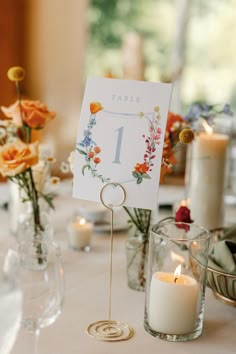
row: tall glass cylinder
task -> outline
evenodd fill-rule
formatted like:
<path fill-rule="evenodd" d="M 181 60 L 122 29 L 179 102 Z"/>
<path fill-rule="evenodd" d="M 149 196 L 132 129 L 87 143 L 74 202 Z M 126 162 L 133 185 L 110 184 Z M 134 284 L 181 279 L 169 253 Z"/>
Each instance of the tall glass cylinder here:
<path fill-rule="evenodd" d="M 148 269 L 148 276 L 146 288 L 145 315 L 144 326 L 147 332 L 156 337 L 171 341 L 187 341 L 198 337 L 202 333 L 206 277 L 206 272 L 209 243 L 209 231 L 194 224 L 167 222 L 155 225 L 152 229 L 150 235 Z"/>

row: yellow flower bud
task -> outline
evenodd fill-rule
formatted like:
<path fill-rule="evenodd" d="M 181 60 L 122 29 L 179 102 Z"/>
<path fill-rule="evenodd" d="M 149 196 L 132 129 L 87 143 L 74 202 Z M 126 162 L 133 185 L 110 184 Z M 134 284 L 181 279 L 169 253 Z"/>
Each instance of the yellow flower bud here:
<path fill-rule="evenodd" d="M 22 67 L 18 66 L 14 66 L 16 67 L 12 67 L 8 70 L 7 75 L 9 80 L 12 81 L 22 81 L 24 79 L 25 75 L 25 71 Z"/>
<path fill-rule="evenodd" d="M 181 130 L 179 134 L 179 139 L 181 143 L 185 144 L 189 144 L 194 138 L 194 133 L 191 129 L 186 128 L 182 130 Z"/>
<path fill-rule="evenodd" d="M 155 106 L 154 109 L 155 112 L 159 112 L 159 106 Z"/>
<path fill-rule="evenodd" d="M 138 114 L 141 119 L 144 115 L 144 113 L 143 112 L 139 112 Z"/>

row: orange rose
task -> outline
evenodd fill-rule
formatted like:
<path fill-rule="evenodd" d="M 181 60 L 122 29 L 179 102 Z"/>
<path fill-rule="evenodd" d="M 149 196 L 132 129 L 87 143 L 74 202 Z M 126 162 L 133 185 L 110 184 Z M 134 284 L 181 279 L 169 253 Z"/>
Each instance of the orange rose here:
<path fill-rule="evenodd" d="M 21 100 L 21 107 L 23 118 L 23 123 L 22 120 L 20 110 L 19 101 L 17 101 L 9 107 L 1 107 L 2 112 L 4 113 L 6 117 L 11 118 L 16 126 L 22 126 L 24 122 L 28 126 L 35 129 L 38 128 L 43 128 L 47 121 L 54 118 L 56 114 L 55 112 L 50 112 L 47 107 L 47 106 L 43 104 L 38 101 L 26 100 Z"/>
<path fill-rule="evenodd" d="M 13 177 L 22 172 L 28 168 L 38 163 L 38 142 L 30 144 L 26 144 L 19 140 L 17 140 L 12 143 L 7 144 L 0 147 L 0 173 L 4 176 Z"/>
<path fill-rule="evenodd" d="M 101 103 L 97 102 L 93 102 L 91 103 L 90 104 L 90 112 L 93 114 L 95 114 L 104 108 L 102 107 Z"/>

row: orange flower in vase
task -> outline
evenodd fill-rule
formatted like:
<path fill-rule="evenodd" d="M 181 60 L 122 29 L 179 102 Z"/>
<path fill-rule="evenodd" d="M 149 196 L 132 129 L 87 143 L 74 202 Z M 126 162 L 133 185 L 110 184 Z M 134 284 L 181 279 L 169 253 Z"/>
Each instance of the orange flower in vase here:
<path fill-rule="evenodd" d="M 19 140 L 17 140 L 12 143 L 10 143 L 0 146 L 0 173 L 4 176 L 13 177 L 23 172 L 28 168 L 38 163 L 38 142 L 31 144 L 26 144 Z"/>
<path fill-rule="evenodd" d="M 34 140 L 39 137 L 38 132 L 51 120 L 55 117 L 55 113 L 48 110 L 47 106 L 38 101 L 21 98 L 20 82 L 24 79 L 25 71 L 22 67 L 17 66 L 9 69 L 7 75 L 10 81 L 15 82 L 17 96 L 17 100 L 8 107 L 0 107 L 5 116 L 0 125 L 5 129 L 1 129 L 0 150 L 0 175 L 7 177 L 12 182 L 11 187 L 16 186 L 13 193 L 16 193 L 17 203 L 28 203 L 22 210 L 29 210 L 30 223 L 27 227 L 27 232 L 22 232 L 22 236 L 27 236 L 35 238 L 42 238 L 44 233 L 46 234 L 48 228 L 44 227 L 47 220 L 41 212 L 44 202 L 48 207 L 53 208 L 53 194 L 47 189 L 43 189 L 50 170 L 50 166 L 51 162 L 44 157 L 39 161 L 39 141 Z M 18 227 L 25 227 L 25 225 L 17 225 L 18 214 L 14 220 L 10 221 L 11 231 L 16 232 Z"/>
<path fill-rule="evenodd" d="M 170 112 L 169 111 L 167 120 L 165 136 L 164 143 L 162 159 L 162 164 L 160 176 L 160 184 L 164 183 L 165 178 L 166 174 L 170 174 L 173 170 L 174 165 L 178 162 L 175 156 L 175 154 L 176 146 L 179 145 L 179 135 L 180 133 L 183 129 L 188 127 L 188 125 L 181 116 L 172 112 Z M 185 141 L 181 141 L 182 144 Z"/>
<path fill-rule="evenodd" d="M 47 106 L 43 104 L 39 101 L 27 100 L 20 100 L 22 101 L 17 100 L 16 102 L 8 107 L 1 106 L 1 109 L 7 118 L 11 118 L 13 122 L 16 126 L 20 127 L 24 124 L 31 128 L 36 129 L 40 129 L 44 127 L 47 121 L 52 119 L 55 117 L 56 113 L 48 110 Z"/>

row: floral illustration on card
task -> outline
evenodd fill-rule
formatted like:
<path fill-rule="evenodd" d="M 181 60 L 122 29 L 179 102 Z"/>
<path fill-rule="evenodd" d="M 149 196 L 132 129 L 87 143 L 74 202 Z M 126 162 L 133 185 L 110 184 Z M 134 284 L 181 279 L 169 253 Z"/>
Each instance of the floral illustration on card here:
<path fill-rule="evenodd" d="M 82 174 L 84 175 L 86 170 L 90 171 L 92 176 L 100 179 L 103 183 L 108 182 L 111 178 L 106 178 L 99 174 L 98 169 L 98 165 L 102 162 L 100 156 L 101 149 L 92 138 L 92 130 L 96 123 L 96 115 L 99 111 L 103 110 L 101 103 L 97 102 L 90 102 L 90 113 L 91 113 L 88 124 L 86 130 L 84 130 L 83 137 L 82 141 L 78 143 L 77 147 L 77 151 L 84 156 L 85 162 L 82 168 Z"/>
<path fill-rule="evenodd" d="M 142 138 L 145 139 L 145 150 L 142 161 L 135 164 L 134 169 L 130 172 L 137 184 L 141 184 L 145 180 L 151 179 L 151 174 L 149 173 L 153 170 L 154 164 L 154 160 L 156 156 L 156 150 L 161 141 L 162 129 L 161 131 L 159 108 L 158 106 L 154 107 L 154 112 L 146 114 L 141 112 L 136 116 L 147 120 L 148 131 L 146 134 L 142 134 Z M 97 143 L 93 140 L 92 133 L 93 128 L 97 123 L 96 118 L 96 114 L 104 108 L 100 102 L 92 102 L 90 105 L 90 115 L 87 126 L 83 133 L 83 138 L 77 145 L 77 150 L 84 158 L 85 163 L 82 167 L 82 175 L 84 176 L 86 171 L 91 173 L 92 177 L 99 178 L 104 183 L 110 181 L 110 178 L 104 177 L 99 171 L 99 166 L 102 162 L 100 155 L 101 149 Z"/>
<path fill-rule="evenodd" d="M 160 124 L 160 119 L 159 108 L 157 105 L 154 109 L 154 113 L 152 119 L 142 112 L 138 113 L 140 118 L 145 118 L 148 122 L 148 135 L 143 134 L 142 136 L 145 140 L 146 148 L 143 158 L 143 161 L 136 163 L 132 172 L 133 177 L 136 179 L 136 183 L 139 184 L 143 182 L 143 179 L 151 179 L 150 173 L 154 166 L 154 160 L 156 156 L 156 151 L 157 147 L 160 143 L 161 136 L 162 132 Z"/>

